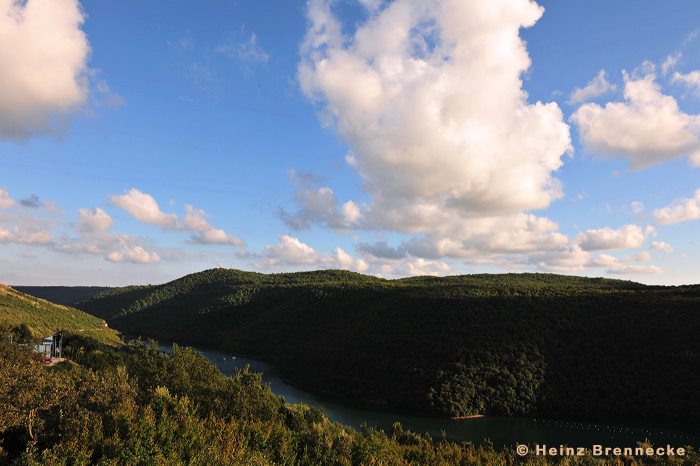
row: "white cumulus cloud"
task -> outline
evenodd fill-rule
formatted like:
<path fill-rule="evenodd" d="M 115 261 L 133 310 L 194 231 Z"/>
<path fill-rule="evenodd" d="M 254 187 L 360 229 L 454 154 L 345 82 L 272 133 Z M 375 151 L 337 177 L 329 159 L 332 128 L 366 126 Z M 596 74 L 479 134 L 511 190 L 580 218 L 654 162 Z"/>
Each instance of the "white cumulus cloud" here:
<path fill-rule="evenodd" d="M 80 29 L 85 19 L 78 0 L 0 0 L 0 93 L 0 137 L 15 139 L 26 139 L 36 134 L 61 130 L 65 125 L 65 117 L 86 101 L 88 94 L 88 69 L 87 65 L 90 49 L 86 34 Z"/>
<path fill-rule="evenodd" d="M 630 160 L 631 168 L 637 170 L 659 163 L 684 156 L 690 156 L 691 165 L 700 166 L 700 116 L 687 114 L 681 111 L 675 98 L 662 93 L 654 73 L 648 69 L 644 77 L 637 77 L 624 74 L 624 102 L 609 102 L 603 107 L 594 103 L 584 104 L 571 116 L 571 120 L 578 126 L 580 137 L 587 149 L 592 152 L 598 152 L 605 158 L 624 157 Z"/>
<path fill-rule="evenodd" d="M 351 35 L 343 36 L 330 1 L 312 0 L 308 5 L 309 26 L 297 74 L 303 91 L 317 106 L 323 122 L 333 125 L 353 150 L 348 160 L 364 179 L 363 189 L 371 195 L 372 203 L 363 212 L 366 224 L 373 228 L 406 231 L 430 231 L 435 224 L 433 217 L 447 210 L 452 217 L 476 217 L 516 213 L 526 209 L 543 208 L 562 195 L 560 184 L 552 174 L 562 165 L 561 157 L 570 147 L 569 129 L 556 103 L 528 103 L 520 75 L 530 67 L 530 60 L 519 30 L 534 25 L 544 10 L 529 0 L 460 1 L 436 0 L 421 2 L 398 0 L 382 6 L 377 2 L 364 2 L 375 10 Z M 330 192 L 318 192 L 314 199 L 325 196 L 331 205 Z"/>
<path fill-rule="evenodd" d="M 302 242 L 297 238 L 282 234 L 277 245 L 267 245 L 259 257 L 260 261 L 253 265 L 265 269 L 277 269 L 290 266 L 294 267 L 305 266 L 313 268 L 350 270 L 360 272 L 368 271 L 368 265 L 363 259 L 355 259 L 340 247 L 336 247 L 331 254 L 319 253 L 310 246 Z"/>
<path fill-rule="evenodd" d="M 681 57 L 680 51 L 675 53 L 667 56 L 662 65 L 662 74 L 666 75 L 675 67 Z"/>
<path fill-rule="evenodd" d="M 665 242 L 661 241 L 662 242 L 653 241 L 651 245 L 651 248 L 655 249 L 663 253 L 671 253 L 674 251 L 671 245 Z"/>
<path fill-rule="evenodd" d="M 132 188 L 123 195 L 110 195 L 110 198 L 116 206 L 125 210 L 133 216 L 136 220 L 174 230 L 177 226 L 177 215 L 173 213 L 165 213 L 161 211 L 157 202 L 151 195 L 142 192 L 136 188 Z"/>
<path fill-rule="evenodd" d="M 651 265 L 629 265 L 628 262 L 640 261 L 645 261 L 650 259 L 650 257 L 641 253 L 640 255 L 621 260 L 615 257 L 605 254 L 601 254 L 591 262 L 591 265 L 603 267 L 607 268 L 607 273 L 626 275 L 651 274 L 662 274 L 666 272 L 657 266 Z"/>
<path fill-rule="evenodd" d="M 120 250 L 112 252 L 106 256 L 108 260 L 114 262 L 150 263 L 156 263 L 160 261 L 160 258 L 158 254 L 154 252 L 149 252 L 140 246 L 130 246 L 126 245 Z"/>
<path fill-rule="evenodd" d="M 694 93 L 700 96 L 700 71 L 696 70 L 685 74 L 679 72 L 675 72 L 671 78 L 672 82 L 682 83 L 690 90 Z"/>
<path fill-rule="evenodd" d="M 575 239 L 576 243 L 585 251 L 607 250 L 618 249 L 634 248 L 642 246 L 646 236 L 644 231 L 638 225 L 626 225 L 618 229 L 607 227 L 599 229 L 592 229 L 578 234 Z"/>
<path fill-rule="evenodd" d="M 226 244 L 236 246 L 242 246 L 245 244 L 243 240 L 227 233 L 221 229 L 217 229 L 205 218 L 210 216 L 204 210 L 195 208 L 188 204 L 185 204 L 185 209 L 187 213 L 182 226 L 178 228 L 187 231 L 192 231 L 197 232 L 192 235 L 191 242 L 202 244 Z"/>
<path fill-rule="evenodd" d="M 700 189 L 696 190 L 693 198 L 682 198 L 674 200 L 670 205 L 654 211 L 652 216 L 656 222 L 663 224 L 671 224 L 700 218 Z"/>
<path fill-rule="evenodd" d="M 311 247 L 294 237 L 286 235 L 279 236 L 279 243 L 276 245 L 267 245 L 263 254 L 267 266 L 286 265 L 309 265 L 318 263 L 319 256 L 317 252 Z"/>
<path fill-rule="evenodd" d="M 605 93 L 616 89 L 616 85 L 610 84 L 605 78 L 605 70 L 601 70 L 584 88 L 576 88 L 573 90 L 567 103 L 574 105 L 585 102 L 591 99 L 599 96 Z"/>
<path fill-rule="evenodd" d="M 54 234 L 48 230 L 41 229 L 37 227 L 20 228 L 18 225 L 15 225 L 9 229 L 0 226 L 0 243 L 15 243 L 31 245 L 47 245 L 51 244 L 54 238 Z"/>
<path fill-rule="evenodd" d="M 81 229 L 87 231 L 104 231 L 114 225 L 113 219 L 105 212 L 101 208 L 89 209 L 80 208 L 79 211 L 79 215 L 78 224 Z"/>
<path fill-rule="evenodd" d="M 245 244 L 243 240 L 232 235 L 227 234 L 224 230 L 218 229 L 212 227 L 211 229 L 200 231 L 192 235 L 192 241 L 201 244 L 217 244 L 237 246 L 242 246 Z"/>

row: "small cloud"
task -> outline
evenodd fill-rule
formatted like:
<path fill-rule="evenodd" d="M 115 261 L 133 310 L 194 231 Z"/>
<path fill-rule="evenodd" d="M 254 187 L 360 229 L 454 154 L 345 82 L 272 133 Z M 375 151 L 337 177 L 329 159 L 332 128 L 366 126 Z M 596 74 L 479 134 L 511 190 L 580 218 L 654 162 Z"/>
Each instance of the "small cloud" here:
<path fill-rule="evenodd" d="M 623 157 L 629 159 L 632 170 L 640 170 L 649 166 L 689 155 L 690 165 L 700 166 L 700 136 L 697 131 L 697 115 L 687 114 L 680 110 L 678 103 L 674 97 L 663 93 L 650 64 L 645 63 L 640 67 L 641 71 L 637 71 L 631 74 L 623 73 L 625 79 L 624 92 L 624 102 L 608 102 L 603 106 L 593 103 L 587 103 L 578 108 L 570 118 L 578 127 L 580 139 L 589 152 L 599 153 L 606 158 Z M 641 72 L 647 73 L 640 77 L 636 76 Z"/>
<path fill-rule="evenodd" d="M 380 7 L 383 4 L 384 0 L 359 0 L 360 3 L 370 12 L 376 12 Z"/>
<path fill-rule="evenodd" d="M 147 263 L 156 263 L 160 262 L 160 258 L 158 254 L 149 252 L 140 246 L 125 246 L 119 251 L 115 251 L 107 255 L 107 260 L 114 262 L 127 262 L 144 264 Z"/>
<path fill-rule="evenodd" d="M 672 82 L 682 84 L 697 96 L 700 96 L 700 71 L 696 70 L 685 74 L 678 72 L 674 73 L 671 79 Z"/>
<path fill-rule="evenodd" d="M 637 215 L 642 213 L 645 209 L 645 207 L 643 203 L 638 201 L 635 201 L 630 204 L 632 209 L 633 213 Z"/>
<path fill-rule="evenodd" d="M 94 92 L 92 99 L 94 105 L 100 107 L 121 107 L 126 105 L 126 100 L 121 96 L 111 91 L 107 82 L 99 77 L 100 71 L 99 69 L 91 69 L 89 72 L 89 76 Z"/>
<path fill-rule="evenodd" d="M 651 214 L 655 221 L 661 224 L 672 224 L 696 219 L 700 218 L 700 189 L 697 189 L 693 198 L 681 198 L 674 200 L 670 205 L 656 210 Z"/>
<path fill-rule="evenodd" d="M 219 82 L 219 80 L 208 65 L 198 62 L 194 62 L 190 64 L 185 72 L 185 77 L 189 79 L 196 88 L 201 91 L 206 91 L 214 88 Z"/>
<path fill-rule="evenodd" d="M 183 50 L 188 51 L 193 49 L 194 45 L 194 41 L 192 36 L 189 30 L 187 30 L 184 36 L 180 39 L 179 44 L 179 45 L 182 49 Z"/>
<path fill-rule="evenodd" d="M 575 241 L 584 251 L 623 249 L 639 247 L 643 244 L 646 235 L 638 225 L 626 225 L 618 229 L 614 229 L 607 227 L 595 230 L 587 230 L 577 235 Z"/>
<path fill-rule="evenodd" d="M 676 54 L 668 55 L 661 67 L 663 75 L 667 75 L 670 70 L 674 68 L 681 57 L 681 53 L 679 52 L 674 53 Z"/>
<path fill-rule="evenodd" d="M 577 202 L 585 199 L 588 195 L 588 194 L 584 192 L 585 193 L 580 193 L 575 196 L 572 200 L 572 202 Z"/>
<path fill-rule="evenodd" d="M 37 209 L 43 206 L 43 204 L 40 200 L 38 196 L 32 193 L 29 197 L 19 200 L 19 204 L 24 207 L 28 208 Z"/>
<path fill-rule="evenodd" d="M 640 251 L 640 252 L 632 256 L 627 256 L 622 259 L 623 262 L 647 262 L 652 260 L 652 257 L 650 253 L 646 251 Z"/>
<path fill-rule="evenodd" d="M 700 30 L 696 29 L 697 30 L 692 31 L 684 40 L 682 45 L 685 46 L 692 41 L 697 38 L 700 32 Z"/>
<path fill-rule="evenodd" d="M 601 69 L 597 76 L 590 81 L 584 88 L 575 88 L 567 102 L 572 105 L 578 104 L 599 96 L 605 93 L 616 89 L 616 85 L 613 85 L 606 81 L 605 76 L 605 71 Z"/>
<path fill-rule="evenodd" d="M 142 192 L 134 187 L 122 195 L 110 195 L 110 198 L 116 206 L 127 211 L 137 220 L 154 225 L 161 226 L 167 229 L 175 229 L 177 226 L 177 218 L 176 214 L 162 212 L 154 198 L 150 195 Z"/>
<path fill-rule="evenodd" d="M 212 228 L 213 229 L 198 232 L 192 235 L 192 242 L 200 244 L 216 244 L 238 246 L 244 246 L 246 242 L 232 235 L 227 234 L 223 230 Z"/>
<path fill-rule="evenodd" d="M 4 189 L 0 189 L 0 210 L 5 210 L 16 205 L 16 201 L 11 198 L 10 197 L 8 192 Z"/>
<path fill-rule="evenodd" d="M 20 228 L 17 224 L 10 229 L 5 228 L 0 226 L 0 243 L 15 243 L 31 245 L 50 245 L 54 238 L 53 232 L 36 227 Z"/>
<path fill-rule="evenodd" d="M 250 71 L 250 66 L 267 63 L 270 57 L 257 42 L 257 36 L 253 32 L 246 40 L 239 42 L 229 42 L 220 44 L 216 49 L 216 51 L 224 54 L 238 61 L 244 67 L 246 71 Z"/>
<path fill-rule="evenodd" d="M 651 265 L 627 265 L 628 262 L 643 261 L 647 261 L 651 259 L 650 255 L 647 252 L 643 251 L 636 255 L 621 260 L 615 257 L 606 254 L 602 254 L 592 260 L 589 265 L 603 267 L 607 268 L 607 272 L 613 274 L 629 275 L 648 274 L 662 274 L 666 272 L 657 266 Z"/>
<path fill-rule="evenodd" d="M 280 208 L 278 216 L 287 226 L 294 230 L 308 229 L 312 223 L 323 225 L 338 232 L 345 232 L 360 227 L 363 214 L 361 208 L 351 199 L 339 206 L 339 201 L 331 188 L 317 186 L 322 180 L 310 173 L 288 170 L 292 182 L 295 186 L 294 201 L 298 208 L 298 212 L 292 213 Z"/>
<path fill-rule="evenodd" d="M 80 208 L 79 211 L 79 215 L 78 224 L 80 229 L 84 231 L 104 231 L 114 225 L 114 222 L 110 216 L 100 208 L 96 208 L 93 210 Z"/>
<path fill-rule="evenodd" d="M 351 256 L 340 247 L 336 247 L 331 254 L 321 254 L 308 245 L 296 238 L 286 235 L 281 235 L 277 245 L 267 245 L 260 256 L 261 260 L 253 266 L 266 269 L 277 269 L 287 266 L 299 267 L 306 266 L 328 269 L 339 269 L 365 272 L 369 267 L 363 259 L 356 259 Z"/>
<path fill-rule="evenodd" d="M 662 242 L 653 241 L 651 245 L 651 248 L 663 253 L 673 253 L 673 249 L 671 245 L 667 243 L 662 241 Z"/>

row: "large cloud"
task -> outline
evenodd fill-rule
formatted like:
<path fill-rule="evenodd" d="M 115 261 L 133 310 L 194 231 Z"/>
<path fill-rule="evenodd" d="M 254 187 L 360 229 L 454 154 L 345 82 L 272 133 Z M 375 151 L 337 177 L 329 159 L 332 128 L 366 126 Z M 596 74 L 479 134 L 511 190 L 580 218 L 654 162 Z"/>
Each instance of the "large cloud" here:
<path fill-rule="evenodd" d="M 596 152 L 607 158 L 624 157 L 629 159 L 633 170 L 640 169 L 662 162 L 688 155 L 694 167 L 700 165 L 700 116 L 687 114 L 681 111 L 675 98 L 663 94 L 650 64 L 646 64 L 647 72 L 643 77 L 637 77 L 624 74 L 624 102 L 609 102 L 603 107 L 593 103 L 583 105 L 571 116 L 571 120 L 578 126 L 581 139 L 589 151 Z"/>
<path fill-rule="evenodd" d="M 349 143 L 353 153 L 347 159 L 364 178 L 364 189 L 373 197 L 367 209 L 367 221 L 372 227 L 403 231 L 431 231 L 440 212 L 448 211 L 452 217 L 477 217 L 516 213 L 526 209 L 544 208 L 563 194 L 553 172 L 561 166 L 561 156 L 570 146 L 569 130 L 556 103 L 527 104 L 527 95 L 522 89 L 521 75 L 531 64 L 519 28 L 533 26 L 544 10 L 528 0 L 505 1 L 397 0 L 371 14 L 352 36 L 344 37 L 328 0 L 309 1 L 310 26 L 302 51 L 298 74 L 303 91 L 318 105 L 323 120 L 336 126 L 339 135 Z"/>
<path fill-rule="evenodd" d="M 25 139 L 35 134 L 55 131 L 64 125 L 63 119 L 86 100 L 88 93 L 87 76 L 88 72 L 87 63 L 90 50 L 86 35 L 80 28 L 85 18 L 77 0 L 0 0 L 0 93 L 0 137 L 15 139 Z"/>
<path fill-rule="evenodd" d="M 411 234 L 397 246 L 384 241 L 358 244 L 359 254 L 368 261 L 369 270 L 381 274 L 446 273 L 450 264 L 436 261 L 455 258 L 462 262 L 568 271 L 594 266 L 592 251 L 640 247 L 648 233 L 635 226 L 591 230 L 573 238 L 558 232 L 559 224 L 530 211 L 544 209 L 563 194 L 555 175 L 562 163 L 562 156 L 571 149 L 569 129 L 556 103 L 529 103 L 520 78 L 531 64 L 519 29 L 533 25 L 544 11 L 532 1 L 428 0 L 363 1 L 368 17 L 349 30 L 335 17 L 333 0 L 311 0 L 308 4 L 309 28 L 301 50 L 298 79 L 307 97 L 317 106 L 323 124 L 333 127 L 351 148 L 346 160 L 363 178 L 362 188 L 369 200 L 365 203 L 340 200 L 331 188 L 322 186 L 314 178 L 294 173 L 296 213 L 281 212 L 287 225 L 297 230 L 315 224 L 338 231 L 385 230 Z M 614 89 L 602 71 L 597 78 L 571 97 L 576 103 Z M 616 267 L 621 273 L 637 269 Z"/>

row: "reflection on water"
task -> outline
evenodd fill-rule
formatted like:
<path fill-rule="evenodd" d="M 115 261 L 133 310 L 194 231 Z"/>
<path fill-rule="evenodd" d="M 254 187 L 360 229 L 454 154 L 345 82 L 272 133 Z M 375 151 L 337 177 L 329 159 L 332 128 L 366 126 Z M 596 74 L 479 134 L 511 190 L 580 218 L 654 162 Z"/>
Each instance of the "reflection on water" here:
<path fill-rule="evenodd" d="M 294 387 L 284 382 L 276 375 L 273 367 L 263 362 L 244 357 L 238 357 L 211 350 L 200 351 L 226 375 L 234 375 L 237 370 L 249 366 L 252 371 L 263 373 L 263 382 L 269 384 L 273 393 L 283 397 L 289 403 L 302 403 L 323 409 L 329 419 L 358 429 L 362 423 L 389 431 L 393 423 L 400 422 L 405 429 L 420 433 L 429 433 L 433 438 L 440 439 L 444 433 L 447 439 L 460 442 L 469 441 L 478 444 L 488 438 L 496 448 L 520 443 L 553 446 L 565 445 L 590 448 L 595 445 L 606 447 L 634 447 L 639 440 L 650 439 L 653 445 L 678 447 L 689 445 L 700 447 L 700 424 L 669 422 L 638 422 L 608 419 L 602 420 L 527 418 L 517 417 L 486 417 L 460 420 L 440 419 L 419 416 L 365 402 L 352 400 L 339 396 Z M 160 346 L 165 352 L 172 349 L 166 346 Z"/>

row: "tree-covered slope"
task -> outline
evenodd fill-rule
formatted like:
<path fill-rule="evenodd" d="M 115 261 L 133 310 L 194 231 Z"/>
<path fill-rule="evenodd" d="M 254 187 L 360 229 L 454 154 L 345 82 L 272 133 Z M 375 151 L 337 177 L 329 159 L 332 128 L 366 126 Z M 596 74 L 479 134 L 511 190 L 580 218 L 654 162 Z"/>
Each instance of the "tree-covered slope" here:
<path fill-rule="evenodd" d="M 542 414 L 606 415 L 700 420 L 700 287 L 651 287 L 626 281 L 543 274 L 476 275 L 440 278 L 422 277 L 390 281 L 343 271 L 329 271 L 269 275 L 217 269 L 187 276 L 163 285 L 119 288 L 103 292 L 79 304 L 80 309 L 103 318 L 122 331 L 257 356 L 275 363 L 282 376 L 299 384 L 428 413 L 452 416 L 480 414 L 505 415 Z"/>
<path fill-rule="evenodd" d="M 104 320 L 76 309 L 56 304 L 25 294 L 5 285 L 0 285 L 0 332 L 4 334 L 13 333 L 31 339 L 38 339 L 52 335 L 55 330 L 60 329 L 92 337 L 102 342 L 119 342 L 119 337 L 115 330 L 108 328 Z"/>
<path fill-rule="evenodd" d="M 582 456 L 519 456 L 511 446 L 496 452 L 488 442 L 478 446 L 440 441 L 406 431 L 396 422 L 389 433 L 365 427 L 359 431 L 330 422 L 320 410 L 303 405 L 291 405 L 272 394 L 268 386 L 261 384 L 261 375 L 243 371 L 226 378 L 208 361 L 194 350 L 174 347 L 170 356 L 138 344 L 113 349 L 102 346 L 86 338 L 72 337 L 64 348 L 71 362 L 47 368 L 32 361 L 28 349 L 0 341 L 0 446 L 0 465 L 64 465 L 68 464 L 137 465 L 468 465 L 480 464 L 501 465 L 535 464 L 590 465 L 626 464 L 631 465 L 677 465 L 696 464 L 699 458 L 693 446 L 674 445 L 674 453 L 685 447 L 684 456 L 643 456 L 631 449 L 623 456 L 593 457 L 589 450 Z M 652 448 L 648 443 L 639 444 L 640 449 Z"/>
<path fill-rule="evenodd" d="M 72 306 L 77 302 L 87 299 L 98 293 L 109 289 L 109 287 L 95 286 L 13 286 L 14 289 L 23 293 L 58 304 L 68 306 Z"/>

